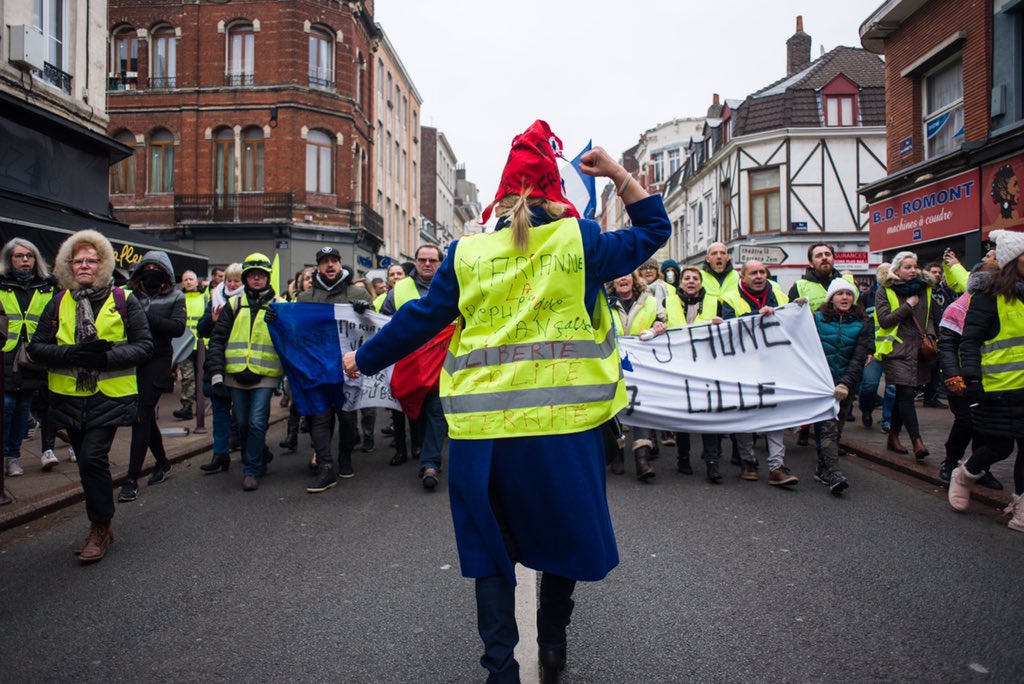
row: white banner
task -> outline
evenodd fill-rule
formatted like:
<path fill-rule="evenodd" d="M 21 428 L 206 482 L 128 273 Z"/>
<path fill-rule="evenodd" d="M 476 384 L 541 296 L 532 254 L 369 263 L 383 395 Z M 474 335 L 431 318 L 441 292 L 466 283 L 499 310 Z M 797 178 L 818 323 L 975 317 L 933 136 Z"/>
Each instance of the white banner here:
<path fill-rule="evenodd" d="M 365 408 L 380 407 L 401 410 L 401 405 L 391 396 L 391 380 L 393 365 L 372 376 L 362 374 L 356 379 L 345 377 L 344 386 L 345 403 L 343 409 L 349 411 Z M 338 323 L 339 341 L 342 356 L 348 351 L 356 351 L 363 342 L 371 337 L 391 319 L 370 309 L 361 315 L 356 313 L 350 305 L 335 304 L 334 315 Z"/>
<path fill-rule="evenodd" d="M 834 386 L 810 310 L 806 305 L 791 304 L 776 310 L 773 316 L 754 316 L 675 329 L 645 342 L 634 336 L 619 337 L 629 404 L 619 415 L 622 424 L 691 433 L 747 433 L 785 429 L 834 417 L 838 408 L 833 396 Z"/>

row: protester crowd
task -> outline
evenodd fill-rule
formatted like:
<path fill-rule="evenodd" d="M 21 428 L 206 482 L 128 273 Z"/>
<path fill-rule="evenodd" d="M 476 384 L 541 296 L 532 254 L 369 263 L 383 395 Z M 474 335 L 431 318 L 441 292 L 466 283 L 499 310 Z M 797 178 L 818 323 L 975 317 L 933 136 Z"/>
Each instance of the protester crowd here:
<path fill-rule="evenodd" d="M 241 450 L 243 490 L 256 491 L 274 456 L 265 440 L 274 396 L 291 410 L 282 449 L 296 452 L 309 434 L 310 493 L 324 493 L 355 474 L 353 453 L 374 451 L 377 410 L 350 411 L 336 405 L 314 415 L 301 415 L 270 332 L 282 302 L 350 305 L 358 316 L 370 310 L 398 319 L 345 360 L 345 372 L 376 371 L 404 357 L 456 321 L 451 364 L 425 393 L 418 418 L 388 410 L 391 466 L 416 460 L 422 488 L 437 487 L 449 436 L 452 505 L 460 551 L 481 550 L 463 558 L 464 572 L 475 578 L 486 666 L 492 674 L 508 672 L 516 634 L 507 630 L 514 561 L 547 568 L 541 585 L 540 658 L 549 682 L 565 664 L 565 637 L 576 579 L 600 579 L 617 561 L 604 492 L 603 464 L 615 475 L 625 474 L 625 444 L 630 443 L 638 481 L 653 480 L 658 453 L 675 447 L 677 472 L 692 476 L 691 441 L 698 441 L 707 481 L 720 484 L 726 443 L 740 480 L 760 480 L 756 443 L 764 440 L 769 485 L 792 488 L 799 480 L 786 466 L 783 432 L 689 435 L 636 426 L 624 430 L 613 417 L 622 404 L 618 355 L 580 359 L 590 388 L 606 381 L 612 393 L 599 402 L 579 395 L 587 417 L 584 432 L 553 424 L 542 432 L 486 430 L 488 403 L 463 396 L 495 370 L 464 363 L 484 333 L 461 317 L 466 303 L 485 304 L 492 296 L 436 246 L 422 245 L 411 263 L 390 265 L 385 278 L 357 279 L 337 248 L 327 244 L 313 255 L 316 265 L 299 272 L 281 293 L 273 288 L 271 259 L 256 252 L 202 280 L 191 270 L 176 276 L 168 254 L 151 250 L 136 264 L 123 287 L 115 285 L 114 252 L 107 238 L 93 230 L 70 235 L 49 267 L 35 244 L 16 237 L 0 250 L 0 303 L 4 316 L 4 466 L 7 477 L 23 475 L 20 447 L 36 425 L 42 442 L 41 470 L 49 471 L 59 462 L 56 440 L 60 435 L 80 473 L 91 531 L 76 552 L 84 564 L 102 559 L 113 540 L 114 488 L 107 456 L 119 426 L 131 428 L 130 465 L 117 502 L 135 501 L 147 452 L 156 461 L 147 485 L 158 485 L 172 473 L 155 412 L 161 395 L 181 388 L 177 420 L 191 420 L 199 409 L 197 384 L 212 407 L 213 454 L 201 468 L 207 475 L 230 471 L 232 450 Z M 995 231 L 996 248 L 971 273 L 948 252 L 942 264 L 919 265 L 915 253 L 901 252 L 879 268 L 875 285 L 863 291 L 834 267 L 834 250 L 824 241 L 809 246 L 807 272 L 785 293 L 760 260 L 734 265 L 724 244 L 713 243 L 700 266 L 647 258 L 668 235 L 659 198 L 650 198 L 602 150 L 588 157 L 591 173 L 613 179 L 631 214 L 633 229 L 601 234 L 580 219 L 582 235 L 562 228 L 575 214 L 559 194 L 522 194 L 524 171 L 514 165 L 515 145 L 495 204 L 499 238 L 456 242 L 465 262 L 492 248 L 511 254 L 551 247 L 586 256 L 587 274 L 531 283 L 540 293 L 546 287 L 590 317 L 596 346 L 602 330 L 649 340 L 673 328 L 708 325 L 746 316 L 772 316 L 783 305 L 806 307 L 813 316 L 838 403 L 837 417 L 798 427 L 802 445 L 814 438 L 818 456 L 814 479 L 838 496 L 851 485 L 839 467 L 839 440 L 857 402 L 864 427 L 872 427 L 884 377 L 881 424 L 889 450 L 924 462 L 931 454 L 917 420 L 916 402 L 950 409 L 954 417 L 940 468 L 953 509 L 966 510 L 972 486 L 1003 487 L 988 470 L 1018 447 L 1010 528 L 1024 532 L 1024 459 L 1020 454 L 1024 422 L 1024 235 Z M 581 532 L 594 553 L 565 565 L 556 549 L 566 538 L 547 533 L 552 528 Z M 523 412 L 536 395 L 494 390 Z M 570 492 L 562 485 L 569 473 L 583 485 Z M 564 385 L 557 390 L 570 394 L 589 390 Z M 594 472 L 593 453 L 606 455 Z"/>

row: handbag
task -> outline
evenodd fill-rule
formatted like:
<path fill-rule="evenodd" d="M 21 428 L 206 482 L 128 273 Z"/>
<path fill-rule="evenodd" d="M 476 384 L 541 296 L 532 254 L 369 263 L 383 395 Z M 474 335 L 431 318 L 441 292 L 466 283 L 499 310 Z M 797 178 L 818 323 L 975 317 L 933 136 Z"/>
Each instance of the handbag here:
<path fill-rule="evenodd" d="M 919 352 L 919 356 L 926 361 L 934 361 L 938 356 L 938 350 L 936 341 L 931 337 L 925 333 L 913 312 L 912 319 L 921 336 L 921 344 Z"/>
<path fill-rule="evenodd" d="M 27 344 L 23 342 L 16 348 L 13 364 L 13 370 L 15 373 L 27 371 L 34 372 L 46 372 L 46 367 L 39 364 L 32 359 L 27 350 Z"/>

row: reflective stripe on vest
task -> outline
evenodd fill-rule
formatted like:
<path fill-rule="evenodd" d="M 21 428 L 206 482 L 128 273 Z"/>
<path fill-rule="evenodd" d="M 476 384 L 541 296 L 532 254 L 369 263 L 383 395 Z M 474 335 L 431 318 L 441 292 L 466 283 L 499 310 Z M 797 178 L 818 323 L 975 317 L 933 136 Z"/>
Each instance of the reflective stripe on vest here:
<path fill-rule="evenodd" d="M 247 369 L 258 375 L 270 377 L 282 377 L 284 373 L 281 362 L 273 345 L 265 319 L 266 307 L 262 306 L 257 313 L 254 322 L 251 318 L 251 307 L 243 304 L 241 299 L 242 295 L 236 295 L 231 303 L 236 314 L 225 350 L 226 372 L 233 374 L 240 373 Z"/>
<path fill-rule="evenodd" d="M 77 369 L 69 368 L 48 369 L 48 389 L 54 393 L 66 396 L 90 396 L 100 393 L 108 397 L 120 398 L 134 396 L 138 392 L 135 369 L 131 368 L 106 370 L 99 372 L 96 391 L 81 391 L 76 388 Z M 96 314 L 95 323 L 98 339 L 107 340 L 116 344 L 127 341 L 127 335 L 121 314 L 117 309 L 113 294 L 110 294 Z M 75 346 L 75 313 L 77 303 L 69 292 L 60 300 L 59 323 L 56 338 L 57 344 L 61 346 Z"/>
<path fill-rule="evenodd" d="M 584 307 L 585 273 L 582 236 L 576 219 L 565 219 L 530 229 L 528 250 L 520 251 L 514 248 L 511 229 L 465 237 L 459 242 L 453 262 L 460 289 L 460 316 L 441 375 L 440 392 L 452 439 L 482 439 L 574 433 L 600 426 L 627 403 L 611 310 L 606 298 L 599 296 L 592 314 Z"/>
<path fill-rule="evenodd" d="M 1017 297 L 1010 301 L 1000 295 L 997 299 L 997 312 L 1000 328 L 998 335 L 994 338 L 987 340 L 981 348 L 981 360 L 982 382 L 985 392 L 1000 392 L 1024 389 L 1024 305 Z"/>
<path fill-rule="evenodd" d="M 686 324 L 686 319 L 684 310 L 678 291 L 674 285 L 668 284 L 666 286 L 667 293 L 664 304 L 667 317 L 666 326 L 670 328 L 684 327 Z"/>
<path fill-rule="evenodd" d="M 17 296 L 12 290 L 0 290 L 0 303 L 7 315 L 8 321 L 7 339 L 3 347 L 3 352 L 10 352 L 15 350 L 20 342 L 23 329 L 26 335 L 25 344 L 31 341 L 43 311 L 53 295 L 52 288 L 44 292 L 34 289 L 27 312 L 22 313 Z"/>
<path fill-rule="evenodd" d="M 902 344 L 902 340 L 897 334 L 899 323 L 895 326 L 888 328 L 881 328 L 878 323 L 877 309 L 872 315 L 875 328 L 875 359 L 880 361 L 886 356 L 891 353 L 895 344 Z M 899 308 L 900 304 L 897 296 L 891 288 L 884 288 L 891 312 Z M 932 288 L 928 288 L 926 292 L 927 305 L 926 324 L 930 317 L 931 299 Z"/>
<path fill-rule="evenodd" d="M 198 338 L 197 327 L 199 321 L 205 313 L 207 300 L 205 294 L 200 292 L 184 292 L 186 306 L 187 318 L 187 327 L 194 335 L 194 342 L 193 349 L 197 349 L 199 337 Z"/>
<path fill-rule="evenodd" d="M 655 296 L 648 296 L 640 306 L 639 310 L 634 317 L 626 334 L 635 336 L 646 330 L 651 328 L 656 320 L 657 314 L 657 304 Z"/>
<path fill-rule="evenodd" d="M 398 281 L 394 287 L 394 307 L 396 312 L 402 306 L 410 301 L 420 298 L 420 294 L 412 275 Z"/>
<path fill-rule="evenodd" d="M 753 310 L 749 301 L 741 295 L 738 285 L 736 290 L 725 295 L 721 299 L 733 308 L 736 317 L 740 317 L 744 315 L 750 314 Z M 784 292 L 778 284 L 773 281 L 768 281 L 777 301 L 776 306 L 780 307 L 789 303 L 788 295 Z"/>

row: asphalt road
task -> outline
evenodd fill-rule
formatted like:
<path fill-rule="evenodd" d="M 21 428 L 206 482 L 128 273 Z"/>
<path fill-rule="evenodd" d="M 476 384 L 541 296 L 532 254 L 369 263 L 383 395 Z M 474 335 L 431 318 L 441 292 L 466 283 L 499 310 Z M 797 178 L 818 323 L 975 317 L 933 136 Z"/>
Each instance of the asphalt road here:
<path fill-rule="evenodd" d="M 418 683 L 483 681 L 471 582 L 460 576 L 444 483 L 433 494 L 420 489 L 413 464 L 390 468 L 384 447 L 356 458 L 356 477 L 321 495 L 307 495 L 304 456 L 279 456 L 257 493 L 243 493 L 237 459 L 228 474 L 203 476 L 195 459 L 158 487 L 142 487 L 139 501 L 118 507 L 115 544 L 103 563 L 80 568 L 70 550 L 88 531 L 82 507 L 0 536 L 0 682 L 269 682 Z M 1024 682 L 1024 644 L 1018 615 L 1024 602 L 1024 537 L 982 514 L 954 514 L 940 497 L 855 462 L 844 463 L 852 488 L 839 500 L 814 481 L 811 449 L 792 449 L 787 463 L 803 481 L 790 492 L 739 480 L 728 464 L 725 483 L 718 487 L 672 472 L 672 458 L 659 459 L 653 485 L 610 475 L 609 490 L 622 563 L 604 582 L 579 585 L 565 684 L 700 682 Z"/>

